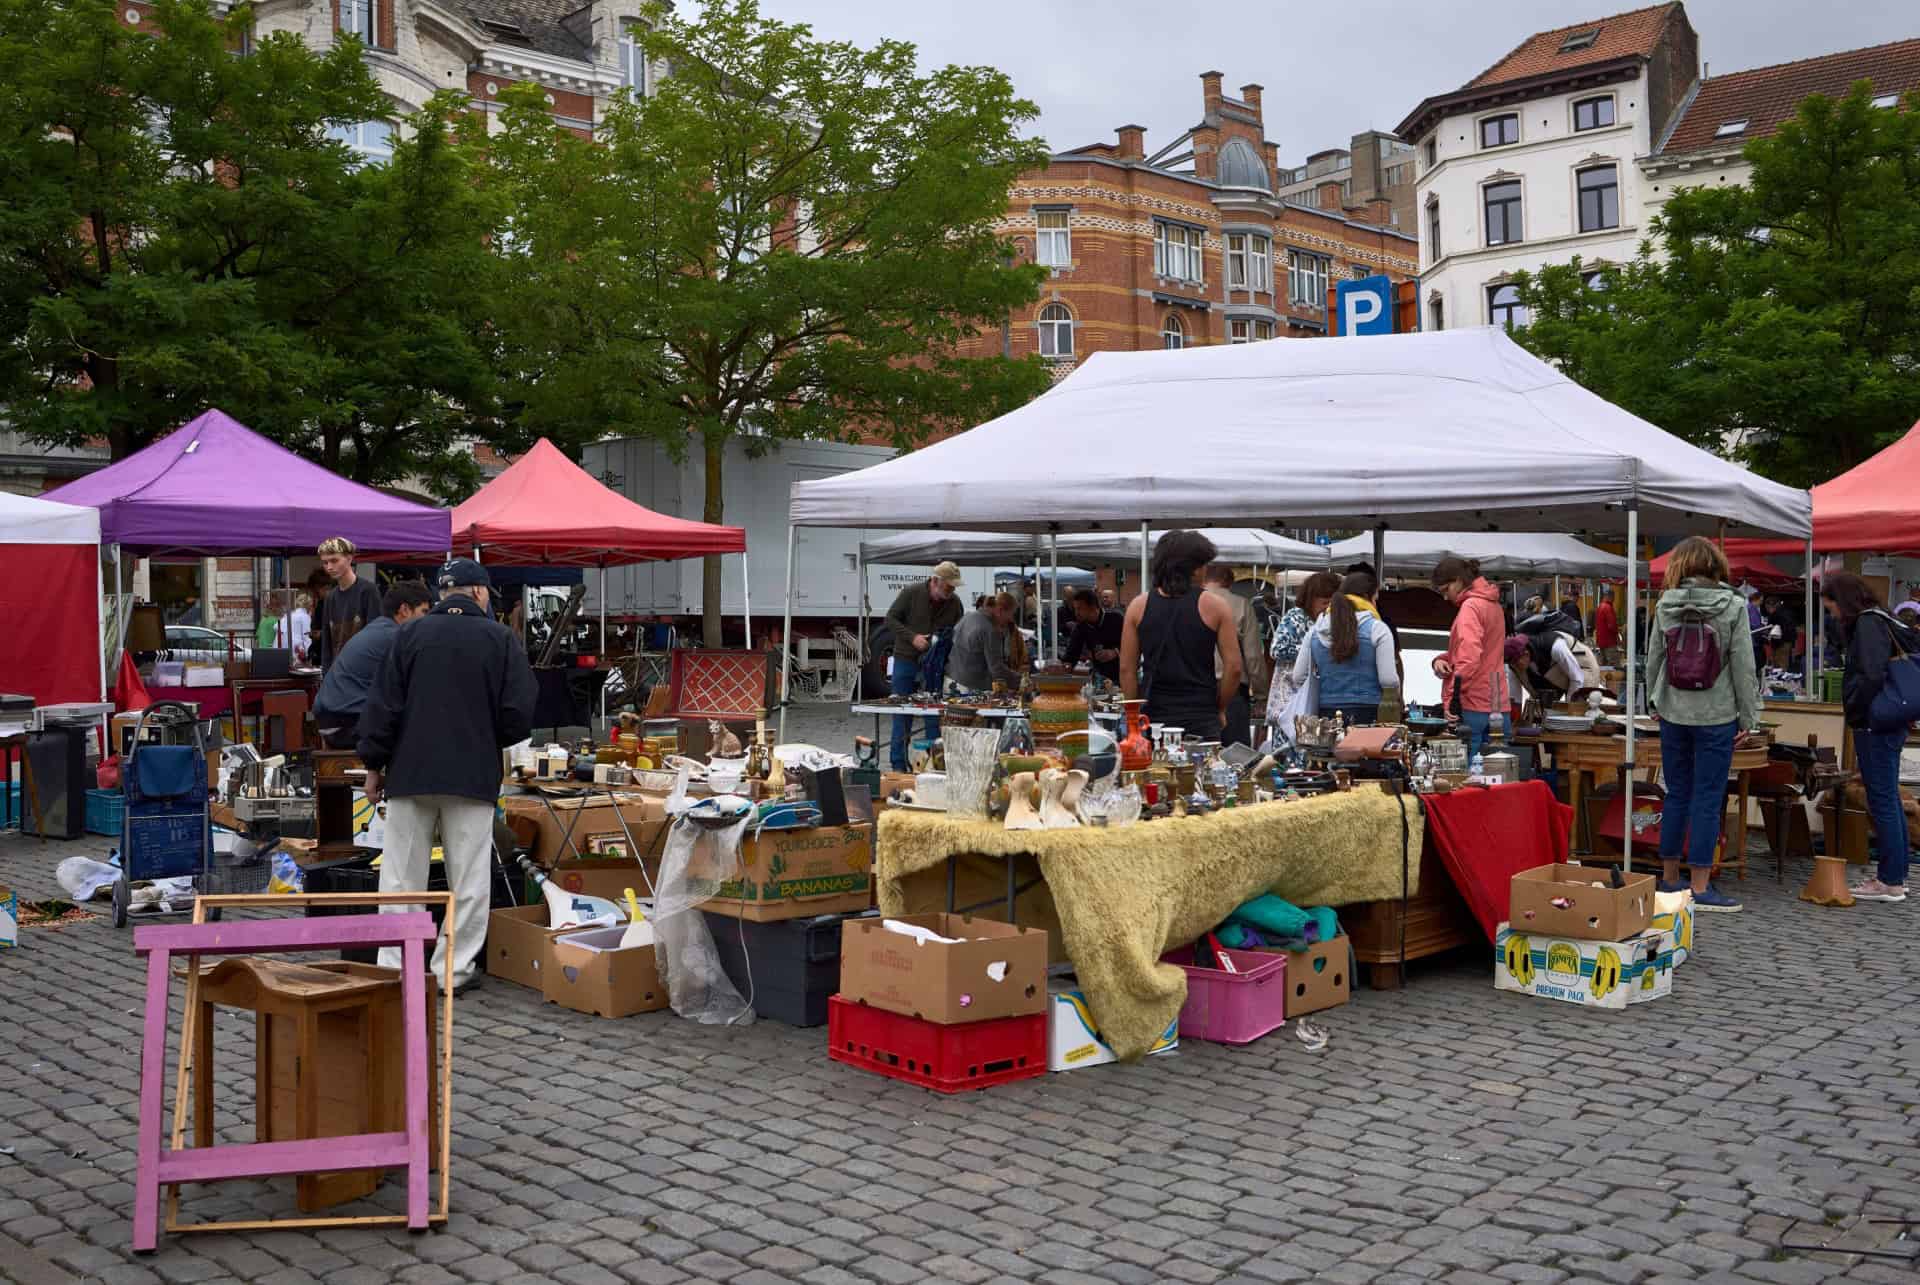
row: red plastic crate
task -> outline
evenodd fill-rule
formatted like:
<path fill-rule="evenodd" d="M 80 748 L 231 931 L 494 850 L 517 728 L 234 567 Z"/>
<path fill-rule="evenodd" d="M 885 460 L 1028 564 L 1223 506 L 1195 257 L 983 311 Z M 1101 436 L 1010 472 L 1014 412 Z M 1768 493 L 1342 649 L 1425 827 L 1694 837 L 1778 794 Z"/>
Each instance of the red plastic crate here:
<path fill-rule="evenodd" d="M 828 1005 L 829 1056 L 833 1060 L 943 1093 L 957 1093 L 1047 1074 L 1047 1015 L 1043 1013 L 946 1026 L 872 1007 L 834 995 Z"/>
<path fill-rule="evenodd" d="M 1239 967 L 1238 973 L 1192 965 L 1190 947 L 1177 952 L 1186 959 L 1164 956 L 1161 962 L 1179 965 L 1187 975 L 1188 992 L 1179 1016 L 1180 1036 L 1243 1045 L 1284 1025 L 1286 995 L 1285 974 L 1286 956 L 1221 948 L 1221 953 Z"/>

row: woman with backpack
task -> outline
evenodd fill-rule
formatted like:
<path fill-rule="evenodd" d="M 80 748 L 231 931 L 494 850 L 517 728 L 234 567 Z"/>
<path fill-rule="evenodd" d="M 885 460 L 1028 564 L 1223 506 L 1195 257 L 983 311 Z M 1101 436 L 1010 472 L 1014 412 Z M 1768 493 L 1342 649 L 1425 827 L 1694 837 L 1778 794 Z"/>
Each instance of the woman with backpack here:
<path fill-rule="evenodd" d="M 1850 889 L 1856 901 L 1898 902 L 1906 899 L 1908 832 L 1899 789 L 1900 754 L 1908 731 L 1904 725 L 1885 731 L 1873 731 L 1871 713 L 1875 700 L 1886 686 L 1889 666 L 1897 656 L 1920 654 L 1920 633 L 1890 615 L 1859 576 L 1844 571 L 1828 574 L 1821 589 L 1822 603 L 1840 625 L 1846 645 L 1842 693 L 1847 725 L 1853 730 L 1855 754 L 1874 831 L 1878 857 L 1877 876 Z"/>
<path fill-rule="evenodd" d="M 1296 688 L 1314 680 L 1316 711 L 1321 718 L 1343 713 L 1348 725 L 1372 725 L 1379 719 L 1379 706 L 1389 692 L 1397 699 L 1400 682 L 1391 632 L 1363 595 L 1375 586 L 1370 574 L 1348 574 L 1298 650 L 1292 674 Z"/>
<path fill-rule="evenodd" d="M 1430 585 L 1458 609 L 1450 630 L 1448 651 L 1433 661 L 1434 672 L 1441 677 L 1443 707 L 1452 712 L 1457 708 L 1460 720 L 1469 732 L 1469 759 L 1482 754 L 1494 712 L 1505 712 L 1514 694 L 1508 688 L 1505 654 L 1506 620 L 1498 592 L 1479 573 L 1479 562 L 1449 555 L 1440 560 L 1431 574 Z"/>
<path fill-rule="evenodd" d="M 1662 777 L 1665 787 L 1659 849 L 1663 870 L 1659 891 L 1680 891 L 1683 849 L 1696 909 L 1738 913 L 1742 903 L 1711 885 L 1711 874 L 1720 838 L 1734 751 L 1759 724 L 1758 688 L 1745 598 L 1727 583 L 1731 573 L 1723 551 L 1709 539 L 1690 536 L 1671 552 L 1649 634 L 1646 667 L 1651 708 L 1659 715 Z M 1745 843 L 1744 815 L 1732 840 Z"/>

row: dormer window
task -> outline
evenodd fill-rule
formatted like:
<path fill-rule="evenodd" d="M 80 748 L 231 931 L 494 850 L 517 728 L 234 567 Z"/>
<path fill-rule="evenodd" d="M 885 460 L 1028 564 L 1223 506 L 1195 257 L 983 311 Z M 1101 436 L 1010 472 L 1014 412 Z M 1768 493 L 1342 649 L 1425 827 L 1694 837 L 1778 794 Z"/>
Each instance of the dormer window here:
<path fill-rule="evenodd" d="M 1563 53 L 1576 51 L 1589 48 L 1595 44 L 1599 31 L 1598 26 L 1571 33 L 1564 38 L 1559 50 Z"/>
<path fill-rule="evenodd" d="M 1715 138 L 1728 138 L 1738 136 L 1746 131 L 1749 122 L 1749 118 L 1741 118 L 1734 120 L 1728 121 L 1720 125 L 1715 133 Z"/>
<path fill-rule="evenodd" d="M 1899 97 L 1898 93 L 1889 93 L 1876 96 L 1872 101 L 1871 105 L 1876 108 L 1891 108 L 1897 105 Z"/>

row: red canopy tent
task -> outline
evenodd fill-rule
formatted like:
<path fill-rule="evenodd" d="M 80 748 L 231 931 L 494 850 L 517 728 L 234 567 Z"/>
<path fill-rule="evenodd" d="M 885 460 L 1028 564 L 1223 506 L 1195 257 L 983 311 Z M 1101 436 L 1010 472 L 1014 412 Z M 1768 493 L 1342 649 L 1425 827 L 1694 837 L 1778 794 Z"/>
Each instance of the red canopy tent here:
<path fill-rule="evenodd" d="M 1735 549 L 1736 541 L 1728 539 L 1725 548 L 1730 567 L 1732 584 L 1746 582 L 1763 591 L 1784 589 L 1799 583 L 1797 578 L 1756 553 Z M 1663 554 L 1647 563 L 1645 584 L 1662 585 L 1670 554 Z M 1749 541 L 1743 543 L 1752 544 L 1759 541 Z"/>
<path fill-rule="evenodd" d="M 505 471 L 452 511 L 452 544 L 456 550 L 472 549 L 477 560 L 505 565 L 606 567 L 747 551 L 743 528 L 687 520 L 657 513 L 605 487 L 544 438 Z M 601 636 L 604 650 L 606 591 L 602 575 Z M 747 572 L 743 555 L 743 585 Z"/>
<path fill-rule="evenodd" d="M 1896 554 L 1920 550 L 1920 430 L 1918 422 L 1902 438 L 1849 471 L 1811 489 L 1813 509 L 1813 548 L 1820 553 L 1865 552 Z M 1727 540 L 1727 554 L 1801 552 L 1800 542 L 1748 538 Z"/>

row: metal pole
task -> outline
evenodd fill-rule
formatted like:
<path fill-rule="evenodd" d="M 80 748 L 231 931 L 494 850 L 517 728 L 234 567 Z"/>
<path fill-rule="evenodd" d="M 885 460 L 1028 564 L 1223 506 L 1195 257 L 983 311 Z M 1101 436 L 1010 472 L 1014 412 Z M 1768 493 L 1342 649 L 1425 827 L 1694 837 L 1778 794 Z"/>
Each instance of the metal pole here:
<path fill-rule="evenodd" d="M 786 592 L 781 640 L 781 681 L 778 693 L 779 706 L 778 741 L 786 741 L 785 726 L 791 670 L 791 631 L 793 596 L 793 581 L 796 529 L 790 521 L 788 536 L 786 562 Z"/>
<path fill-rule="evenodd" d="M 599 635 L 599 654 L 603 665 L 607 655 L 607 646 L 606 625 L 608 590 L 606 579 L 606 563 L 603 556 L 599 564 L 599 604 L 600 608 Z"/>
<path fill-rule="evenodd" d="M 1057 662 L 1060 657 L 1059 618 L 1060 590 L 1058 582 L 1059 567 L 1057 543 L 1057 533 L 1049 532 L 1049 550 L 1051 569 L 1051 580 L 1048 602 L 1051 644 L 1051 660 Z"/>
<path fill-rule="evenodd" d="M 1626 669 L 1624 691 L 1626 726 L 1624 759 L 1625 779 L 1623 790 L 1623 873 L 1631 873 L 1633 849 L 1633 798 L 1636 761 L 1636 713 L 1638 642 L 1638 593 L 1632 591 L 1628 597 L 1626 643 Z M 1630 588 L 1637 587 L 1638 525 L 1637 500 L 1629 501 L 1627 543 L 1627 573 Z"/>
<path fill-rule="evenodd" d="M 753 649 L 751 631 L 750 581 L 747 552 L 743 549 L 742 554 L 743 612 L 743 646 L 748 652 Z"/>
<path fill-rule="evenodd" d="M 1373 567 L 1378 587 L 1384 587 L 1385 544 L 1386 524 L 1376 524 L 1373 534 Z"/>
<path fill-rule="evenodd" d="M 112 546 L 115 574 L 116 614 L 117 621 L 115 651 L 115 664 L 117 669 L 120 656 L 124 650 L 130 612 L 127 606 L 123 605 L 124 595 L 122 576 L 122 566 L 123 558 L 121 546 L 117 543 Z"/>
<path fill-rule="evenodd" d="M 1814 642 L 1816 627 L 1824 637 L 1823 622 L 1816 617 L 1816 606 L 1814 582 L 1815 553 L 1813 540 L 1810 534 L 1806 541 L 1806 562 L 1804 588 L 1805 636 L 1802 660 L 1803 672 L 1803 696 L 1813 700 L 1815 691 Z"/>
<path fill-rule="evenodd" d="M 1147 592 L 1150 587 L 1148 582 L 1149 576 L 1149 522 L 1142 521 L 1140 529 L 1140 592 Z"/>
<path fill-rule="evenodd" d="M 857 548 L 856 555 L 858 626 L 859 653 L 857 662 L 863 674 L 867 660 L 870 602 L 868 597 L 867 574 L 864 551 L 864 541 Z M 861 698 L 857 682 L 853 697 L 856 702 Z"/>

